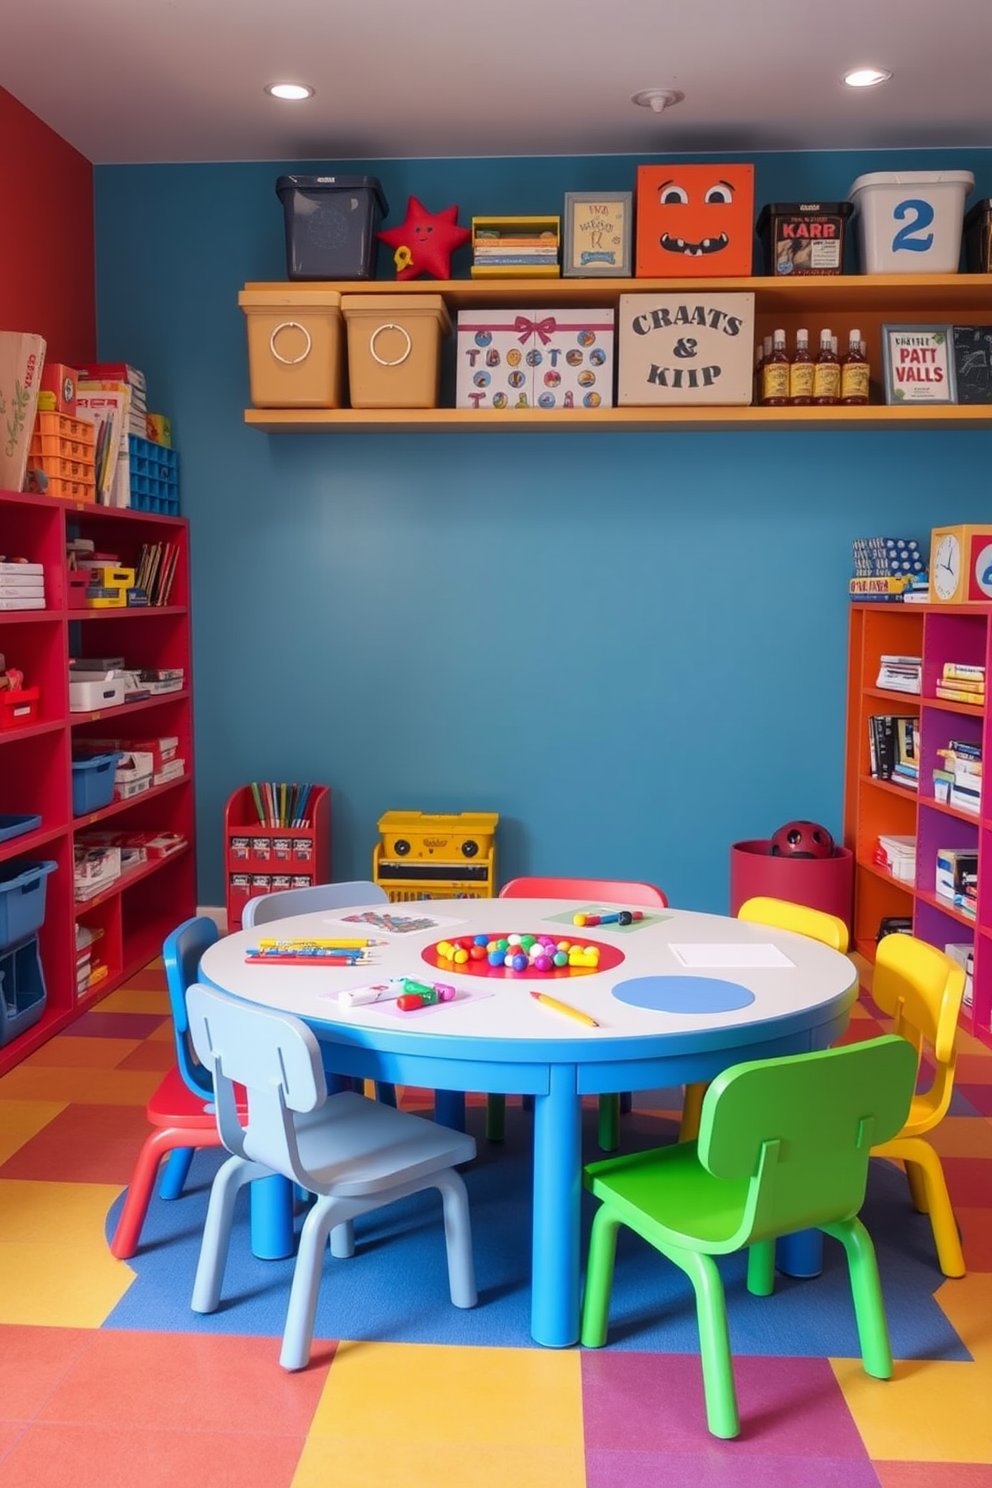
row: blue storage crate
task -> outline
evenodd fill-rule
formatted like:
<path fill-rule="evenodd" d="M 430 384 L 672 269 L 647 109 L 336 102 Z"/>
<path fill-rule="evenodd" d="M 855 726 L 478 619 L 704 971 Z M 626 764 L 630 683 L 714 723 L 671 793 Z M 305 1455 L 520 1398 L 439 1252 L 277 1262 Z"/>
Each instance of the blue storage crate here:
<path fill-rule="evenodd" d="M 46 988 L 36 935 L 10 952 L 0 954 L 0 1046 L 6 1045 L 41 1018 L 46 1000 Z"/>
<path fill-rule="evenodd" d="M 41 827 L 42 821 L 41 814 L 8 814 L 0 813 L 0 842 L 8 840 Z"/>
<path fill-rule="evenodd" d="M 130 500 L 132 509 L 170 515 L 179 515 L 178 474 L 178 459 L 176 450 L 129 433 L 129 462 Z"/>
<path fill-rule="evenodd" d="M 110 804 L 113 798 L 116 765 L 121 756 L 119 752 L 110 752 L 72 760 L 72 795 L 74 816 L 78 817 Z"/>
<path fill-rule="evenodd" d="M 58 865 L 53 861 L 27 861 L 22 859 L 0 864 L 0 950 L 14 944 L 33 934 L 43 923 L 46 897 L 47 877 Z"/>

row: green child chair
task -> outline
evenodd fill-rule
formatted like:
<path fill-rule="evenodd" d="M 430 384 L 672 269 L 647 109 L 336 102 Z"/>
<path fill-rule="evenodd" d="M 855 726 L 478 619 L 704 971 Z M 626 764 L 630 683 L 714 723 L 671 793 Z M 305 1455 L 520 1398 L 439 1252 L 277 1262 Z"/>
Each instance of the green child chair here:
<path fill-rule="evenodd" d="M 755 896 L 742 903 L 737 912 L 737 918 L 743 921 L 796 932 L 817 940 L 846 955 L 849 942 L 848 928 L 842 919 L 825 911 L 773 897 Z M 684 1141 L 694 1139 L 698 1132 L 702 1101 L 707 1087 L 704 1081 L 685 1086 L 679 1140 Z"/>
<path fill-rule="evenodd" d="M 754 1061 L 726 1069 L 711 1082 L 703 1101 L 699 1140 L 602 1160 L 584 1168 L 584 1185 L 602 1202 L 593 1220 L 581 1330 L 582 1345 L 595 1348 L 605 1344 L 618 1229 L 626 1224 L 688 1274 L 695 1290 L 707 1423 L 713 1436 L 732 1439 L 740 1430 L 723 1284 L 714 1258 L 749 1247 L 747 1285 L 755 1296 L 772 1292 L 776 1237 L 814 1226 L 842 1241 L 847 1258 L 865 1372 L 884 1380 L 892 1375 L 891 1351 L 873 1243 L 857 1215 L 863 1204 L 872 1144 L 889 1140 L 901 1129 L 911 1105 L 917 1058 L 908 1041 L 888 1034 L 862 1043 L 784 1058 Z"/>

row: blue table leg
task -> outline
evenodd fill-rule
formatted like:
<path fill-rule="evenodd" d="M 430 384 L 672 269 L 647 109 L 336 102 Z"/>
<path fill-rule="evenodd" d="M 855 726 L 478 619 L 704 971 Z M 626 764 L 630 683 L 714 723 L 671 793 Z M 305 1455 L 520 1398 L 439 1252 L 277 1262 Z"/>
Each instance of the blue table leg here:
<path fill-rule="evenodd" d="M 820 1275 L 823 1269 L 822 1231 L 816 1229 L 809 1229 L 780 1237 L 776 1244 L 776 1267 L 786 1275 L 798 1278 L 810 1278 Z"/>
<path fill-rule="evenodd" d="M 436 1090 L 434 1098 L 435 1119 L 436 1123 L 461 1132 L 465 1132 L 465 1097 L 463 1092 Z"/>
<path fill-rule="evenodd" d="M 581 1172 L 581 1111 L 574 1065 L 551 1066 L 549 1093 L 535 1098 L 531 1330 L 534 1341 L 549 1347 L 567 1347 L 577 1342 L 579 1334 L 579 1284 Z"/>
<path fill-rule="evenodd" d="M 250 1205 L 251 1244 L 253 1253 L 260 1259 L 282 1259 L 294 1254 L 296 1241 L 293 1220 L 293 1183 L 279 1174 L 271 1177 L 257 1179 L 249 1185 Z"/>

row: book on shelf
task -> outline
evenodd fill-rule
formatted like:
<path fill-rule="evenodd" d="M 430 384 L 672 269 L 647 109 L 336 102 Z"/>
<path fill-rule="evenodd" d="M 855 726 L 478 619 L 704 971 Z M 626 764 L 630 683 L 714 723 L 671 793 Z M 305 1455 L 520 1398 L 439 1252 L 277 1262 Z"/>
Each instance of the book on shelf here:
<path fill-rule="evenodd" d="M 926 565 L 920 543 L 913 539 L 888 537 L 854 539 L 852 546 L 855 577 L 878 577 L 921 574 L 925 571 Z"/>
<path fill-rule="evenodd" d="M 118 469 L 121 457 L 127 461 L 127 439 L 129 415 L 129 390 L 123 383 L 112 388 L 88 384 L 82 380 L 77 384 L 77 408 L 83 417 L 91 419 L 94 426 L 94 473 L 97 503 L 110 506 L 121 493 Z M 130 504 L 129 480 L 126 504 Z"/>
<path fill-rule="evenodd" d="M 940 699 L 980 707 L 984 705 L 985 697 L 984 688 L 979 692 L 972 692 L 962 689 L 957 686 L 952 687 L 938 682 L 935 688 L 935 696 Z"/>
<path fill-rule="evenodd" d="M 916 835 L 880 834 L 873 855 L 873 860 L 876 865 L 886 868 L 893 877 L 901 881 L 913 881 L 915 877 L 916 857 Z"/>
<path fill-rule="evenodd" d="M 971 681 L 984 683 L 986 670 L 984 665 L 977 665 L 949 662 L 944 662 L 942 669 L 942 676 L 946 679 L 955 679 L 961 681 Z"/>
<path fill-rule="evenodd" d="M 869 745 L 870 775 L 881 780 L 891 780 L 900 761 L 900 727 L 903 732 L 903 744 L 904 766 L 917 766 L 916 752 L 918 748 L 918 720 L 915 716 L 887 715 L 869 716 Z M 907 784 L 905 769 L 896 783 Z M 909 746 L 915 751 L 911 757 L 907 752 Z"/>
<path fill-rule="evenodd" d="M 922 657 L 883 655 L 880 659 L 880 666 L 875 685 L 881 688 L 917 694 L 921 693 L 922 681 Z"/>

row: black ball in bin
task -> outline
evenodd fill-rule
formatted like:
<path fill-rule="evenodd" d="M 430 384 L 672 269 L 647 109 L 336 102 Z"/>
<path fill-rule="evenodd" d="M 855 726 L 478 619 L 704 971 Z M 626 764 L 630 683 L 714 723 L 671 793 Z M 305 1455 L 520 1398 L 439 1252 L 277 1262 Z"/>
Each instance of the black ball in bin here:
<path fill-rule="evenodd" d="M 820 824 L 805 820 L 795 820 L 782 825 L 770 838 L 768 851 L 771 856 L 788 857 L 796 859 L 821 859 L 833 857 L 835 853 L 835 844 L 831 833 Z"/>

